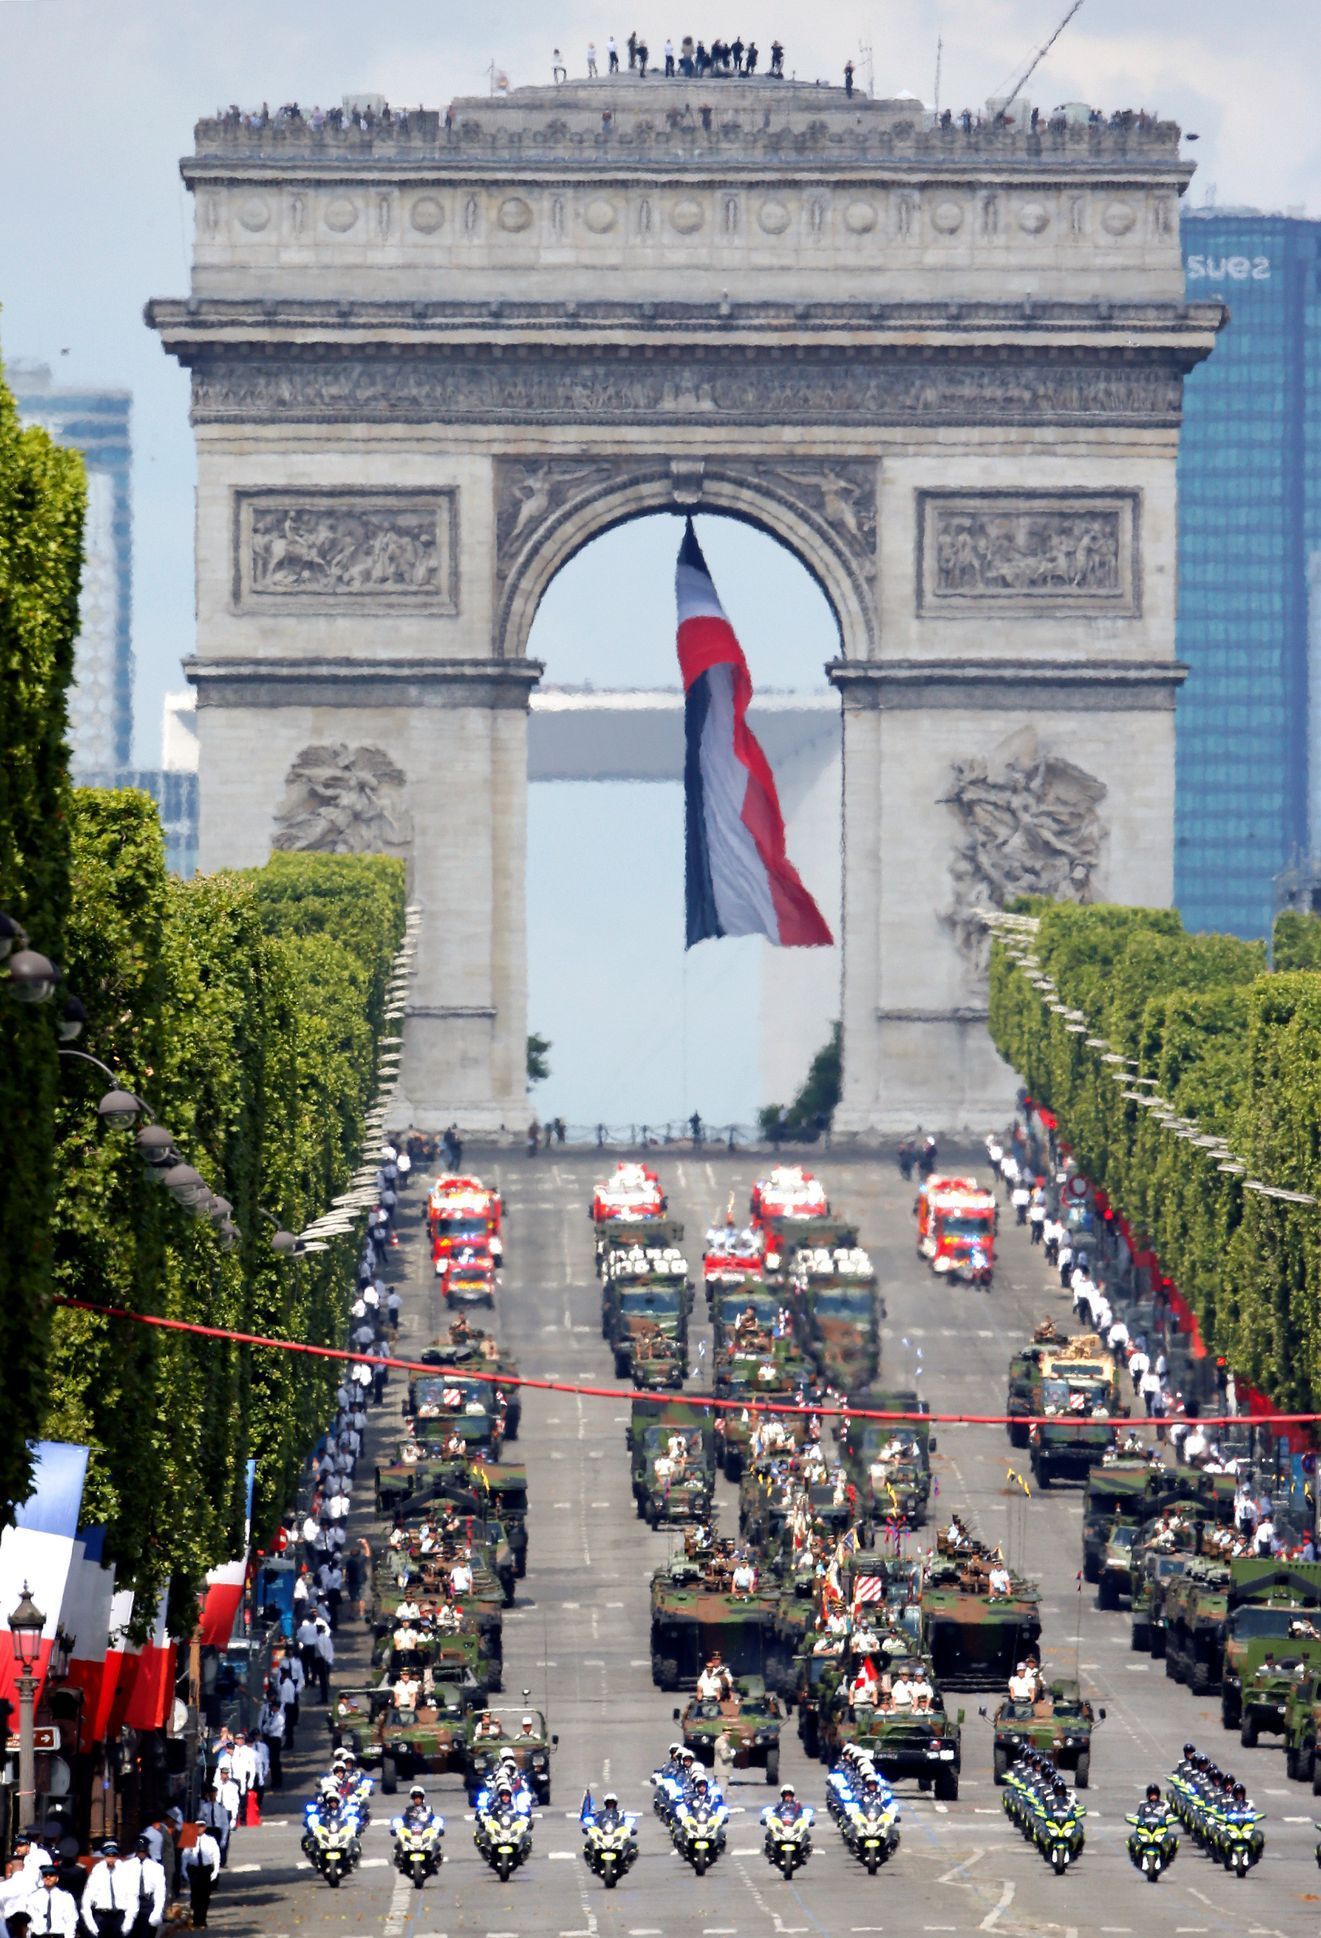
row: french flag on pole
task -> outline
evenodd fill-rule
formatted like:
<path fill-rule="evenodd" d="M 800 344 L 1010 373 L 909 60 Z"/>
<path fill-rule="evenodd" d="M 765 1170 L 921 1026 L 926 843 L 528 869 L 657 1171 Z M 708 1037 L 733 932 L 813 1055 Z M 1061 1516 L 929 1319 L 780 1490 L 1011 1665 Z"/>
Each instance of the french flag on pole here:
<path fill-rule="evenodd" d="M 685 692 L 686 946 L 714 937 L 760 934 L 779 946 L 831 946 L 834 937 L 787 857 L 784 826 L 771 766 L 745 719 L 753 690 L 744 655 L 718 597 L 692 523 L 688 519 L 677 563 L 678 654 Z"/>

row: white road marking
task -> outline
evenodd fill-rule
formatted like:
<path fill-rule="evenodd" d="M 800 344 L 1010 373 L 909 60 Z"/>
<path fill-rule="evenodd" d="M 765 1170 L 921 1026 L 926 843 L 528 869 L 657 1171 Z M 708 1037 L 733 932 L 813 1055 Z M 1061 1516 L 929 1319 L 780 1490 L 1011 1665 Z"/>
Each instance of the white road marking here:
<path fill-rule="evenodd" d="M 575 1855 L 573 1851 L 563 1851 L 558 1850 L 547 1852 L 548 1861 L 572 1861 Z"/>
<path fill-rule="evenodd" d="M 984 1847 L 976 1847 L 968 1858 L 939 1877 L 937 1882 L 942 1884 L 956 1881 L 975 1865 L 986 1853 Z"/>
<path fill-rule="evenodd" d="M 1016 1887 L 1012 1881 L 1006 1880 L 1000 1899 L 996 1905 L 980 1923 L 979 1929 L 983 1931 L 993 1931 L 1004 1912 L 1008 1910 L 1014 1899 Z"/>
<path fill-rule="evenodd" d="M 388 1910 L 382 1926 L 382 1938 L 400 1938 L 408 1918 L 411 1901 L 414 1895 L 414 1886 L 408 1877 L 399 1872 L 395 1879 Z M 366 1863 L 373 1860 L 365 1860 L 360 1868 L 366 1868 Z"/>

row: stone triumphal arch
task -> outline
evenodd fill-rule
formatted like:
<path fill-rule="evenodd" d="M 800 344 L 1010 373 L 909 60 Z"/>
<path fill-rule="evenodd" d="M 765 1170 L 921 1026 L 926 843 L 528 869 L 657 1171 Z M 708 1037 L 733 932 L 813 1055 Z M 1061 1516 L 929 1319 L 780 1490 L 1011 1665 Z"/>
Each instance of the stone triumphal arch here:
<path fill-rule="evenodd" d="M 845 1126 L 860 1129 L 1000 1119 L 1007 1082 L 987 1039 L 978 906 L 1027 890 L 1166 903 L 1172 852 L 1176 456 L 1182 376 L 1212 346 L 1219 308 L 1185 304 L 1176 215 L 1190 172 L 1170 123 L 930 125 L 913 104 L 767 80 L 699 83 L 622 75 L 346 128 L 202 122 L 183 170 L 197 218 L 190 295 L 149 307 L 165 346 L 190 368 L 198 455 L 197 648 L 203 868 L 254 863 L 275 846 L 382 849 L 407 856 L 424 922 L 404 1079 L 416 1121 L 516 1126 L 524 1110 L 526 707 L 541 670 L 525 653 L 536 604 L 559 566 L 605 528 L 646 512 L 700 508 L 750 520 L 787 545 L 820 582 L 836 616 L 843 743 Z"/>

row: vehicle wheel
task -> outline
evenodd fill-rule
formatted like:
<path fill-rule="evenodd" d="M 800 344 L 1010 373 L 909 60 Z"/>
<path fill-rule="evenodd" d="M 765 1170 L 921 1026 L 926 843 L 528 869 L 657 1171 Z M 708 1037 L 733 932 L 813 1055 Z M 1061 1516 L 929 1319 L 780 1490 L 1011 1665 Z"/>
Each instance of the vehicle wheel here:
<path fill-rule="evenodd" d="M 933 1776 L 930 1774 L 921 1774 L 918 1778 L 919 1791 L 923 1794 L 930 1793 L 933 1787 Z"/>
<path fill-rule="evenodd" d="M 1046 1490 L 1050 1488 L 1052 1483 L 1049 1467 L 1042 1463 L 1037 1463 L 1033 1468 L 1035 1482 L 1039 1490 Z"/>
<path fill-rule="evenodd" d="M 937 1800 L 947 1802 L 957 1801 L 959 1792 L 959 1772 L 955 1769 L 943 1766 L 935 1773 L 934 1784 L 934 1795 Z"/>
<path fill-rule="evenodd" d="M 1075 1774 L 1075 1790 L 1085 1790 L 1089 1787 L 1090 1769 L 1090 1750 L 1083 1750 L 1078 1757 Z"/>
<path fill-rule="evenodd" d="M 678 1689 L 679 1683 L 679 1669 L 677 1658 L 663 1657 L 660 1661 L 659 1687 L 666 1691 L 674 1691 Z"/>
<path fill-rule="evenodd" d="M 1112 1576 L 1107 1572 L 1102 1572 L 1097 1588 L 1097 1605 L 1100 1610 L 1111 1611 L 1117 1609 L 1119 1604 L 1119 1598 L 1117 1586 Z"/>
<path fill-rule="evenodd" d="M 607 1890 L 614 1889 L 618 1882 L 619 1872 L 613 1865 L 603 1873 L 603 1883 Z"/>
<path fill-rule="evenodd" d="M 1183 1680 L 1181 1672 L 1180 1658 L 1174 1650 L 1168 1648 L 1164 1658 L 1165 1676 L 1172 1681 L 1179 1682 Z"/>
<path fill-rule="evenodd" d="M 820 1743 L 819 1722 L 816 1710 L 804 1707 L 800 1712 L 800 1736 L 804 1750 L 808 1757 L 815 1759 L 820 1756 Z"/>
<path fill-rule="evenodd" d="M 1250 1713 L 1242 1716 L 1239 1733 L 1242 1746 L 1246 1748 L 1251 1748 L 1256 1746 L 1258 1739 L 1258 1730 L 1255 1718 Z"/>
<path fill-rule="evenodd" d="M 1131 1627 L 1130 1638 L 1130 1652 L 1151 1652 L 1151 1632 L 1149 1626 L 1144 1623 L 1136 1623 Z"/>
<path fill-rule="evenodd" d="M 414 1884 L 416 1889 L 420 1891 L 424 1888 L 425 1880 L 425 1871 L 420 1869 L 415 1871 L 414 1876 Z"/>
<path fill-rule="evenodd" d="M 499 1876 L 501 1883 L 506 1883 L 509 1879 L 511 1868 L 511 1861 L 508 1855 L 501 1853 L 497 1859 Z"/>
<path fill-rule="evenodd" d="M 766 1767 L 766 1781 L 768 1785 L 774 1785 L 779 1782 L 780 1766 L 780 1746 L 776 1744 L 769 1748 L 767 1755 Z"/>
<path fill-rule="evenodd" d="M 1194 1695 L 1204 1695 L 1209 1691 L 1212 1679 L 1209 1667 L 1203 1662 L 1193 1662 L 1188 1678 L 1188 1683 Z"/>
<path fill-rule="evenodd" d="M 398 1775 L 396 1759 L 388 1754 L 383 1756 L 381 1768 L 381 1787 L 383 1795 L 392 1795 L 397 1792 L 398 1784 Z"/>
<path fill-rule="evenodd" d="M 621 1381 L 627 1378 L 629 1374 L 629 1364 L 627 1356 L 616 1350 L 614 1357 L 614 1363 L 615 1377 Z"/>
<path fill-rule="evenodd" d="M 1090 1584 L 1095 1585 L 1099 1582 L 1101 1575 L 1100 1563 L 1094 1556 L 1084 1555 L 1083 1572 L 1084 1580 Z"/>
<path fill-rule="evenodd" d="M 1063 1875 L 1067 1864 L 1067 1853 L 1061 1846 L 1055 1846 L 1051 1853 L 1051 1862 L 1056 1876 Z"/>
<path fill-rule="evenodd" d="M 1012 1423 L 1008 1429 L 1011 1445 L 1018 1450 L 1028 1446 L 1028 1427 L 1019 1423 Z"/>
<path fill-rule="evenodd" d="M 1299 1753 L 1295 1746 L 1286 1744 L 1285 1755 L 1286 1776 L 1293 1781 L 1300 1781 Z"/>
<path fill-rule="evenodd" d="M 1311 1772 L 1310 1781 L 1313 1795 L 1321 1796 L 1321 1758 L 1317 1755 L 1314 1747 L 1311 1753 Z"/>
<path fill-rule="evenodd" d="M 1154 1660 L 1162 1660 L 1166 1658 L 1166 1631 L 1162 1628 L 1156 1626 L 1151 1628 L 1149 1632 L 1150 1636 L 1149 1645 L 1151 1655 Z"/>
<path fill-rule="evenodd" d="M 708 1864 L 708 1854 L 699 1852 L 694 1856 L 693 1863 L 694 1872 L 699 1878 L 703 1876 Z"/>
<path fill-rule="evenodd" d="M 338 1889 L 341 1881 L 341 1873 L 336 1869 L 332 1869 L 325 1872 L 327 1882 L 330 1888 L 334 1889 Z"/>
<path fill-rule="evenodd" d="M 1009 1765 L 1009 1759 L 1007 1750 L 1000 1746 L 995 1746 L 993 1753 L 993 1780 L 996 1785 L 1003 1785 L 1006 1777 Z"/>
<path fill-rule="evenodd" d="M 876 1875 L 879 1865 L 879 1854 L 874 1850 L 867 1853 L 866 1862 L 868 1874 L 872 1876 Z"/>

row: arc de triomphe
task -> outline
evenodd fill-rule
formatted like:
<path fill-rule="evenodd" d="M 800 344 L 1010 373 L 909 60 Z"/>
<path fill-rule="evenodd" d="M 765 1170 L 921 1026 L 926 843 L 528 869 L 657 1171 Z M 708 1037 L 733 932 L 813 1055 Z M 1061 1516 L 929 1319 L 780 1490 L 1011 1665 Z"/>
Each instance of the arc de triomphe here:
<path fill-rule="evenodd" d="M 772 81 L 703 83 L 624 77 L 482 99 L 373 130 L 201 123 L 183 170 L 196 215 L 191 294 L 148 308 L 166 348 L 190 368 L 197 449 L 197 647 L 203 868 L 255 864 L 274 846 L 382 848 L 407 855 L 424 919 L 403 1079 L 416 1122 L 516 1127 L 524 1120 L 526 706 L 541 669 L 525 655 L 537 603 L 559 567 L 601 531 L 644 512 L 700 509 L 752 521 L 790 548 L 819 581 L 838 618 L 843 764 L 845 1129 L 1002 1121 L 1009 1087 L 988 1040 L 976 906 L 1032 888 L 1083 898 L 1168 903 L 1172 856 L 1176 456 L 1182 376 L 1211 349 L 1221 310 L 1184 302 L 1177 205 L 1190 174 L 1172 124 L 930 127 L 915 105 Z"/>

